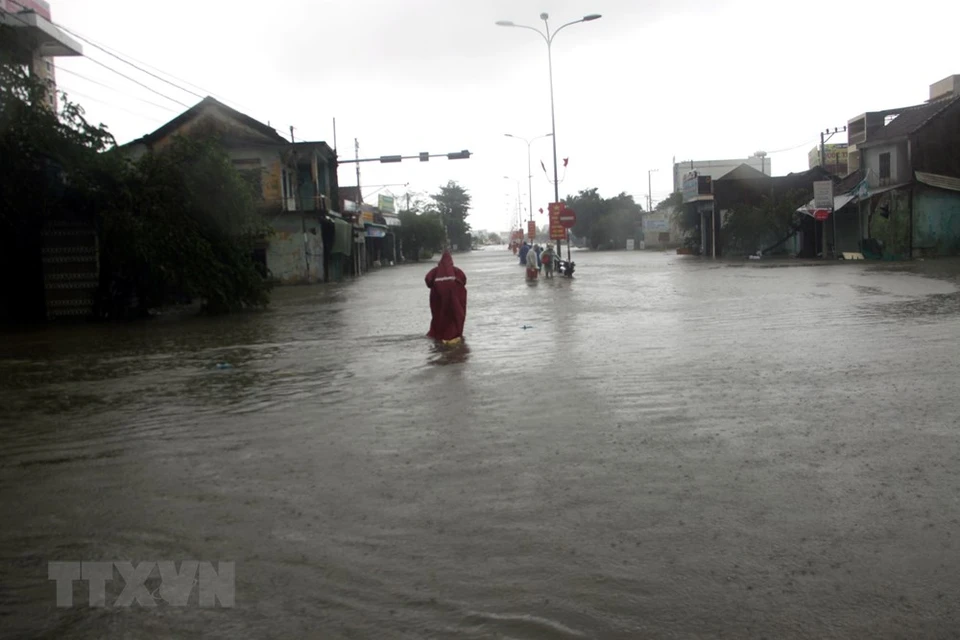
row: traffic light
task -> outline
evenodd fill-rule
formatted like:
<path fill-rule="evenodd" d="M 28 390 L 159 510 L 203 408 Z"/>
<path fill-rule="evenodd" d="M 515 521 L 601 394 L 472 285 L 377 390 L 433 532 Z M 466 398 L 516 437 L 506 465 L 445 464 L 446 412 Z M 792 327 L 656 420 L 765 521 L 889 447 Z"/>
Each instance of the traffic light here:
<path fill-rule="evenodd" d="M 459 152 L 448 153 L 447 156 L 449 160 L 460 159 L 470 159 L 471 153 L 467 150 L 463 150 Z"/>
<path fill-rule="evenodd" d="M 419 159 L 421 162 L 425 162 L 429 161 L 429 152 L 421 152 L 419 155 Z"/>

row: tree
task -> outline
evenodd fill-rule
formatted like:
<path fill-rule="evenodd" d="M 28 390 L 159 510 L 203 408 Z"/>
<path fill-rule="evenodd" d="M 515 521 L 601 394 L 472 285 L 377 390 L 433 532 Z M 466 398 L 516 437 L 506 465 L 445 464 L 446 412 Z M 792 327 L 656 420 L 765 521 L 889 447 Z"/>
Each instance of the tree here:
<path fill-rule="evenodd" d="M 672 221 L 680 230 L 683 235 L 683 246 L 699 252 L 701 247 L 701 224 L 700 215 L 695 206 L 684 204 L 682 192 L 673 192 L 667 199 L 657 204 L 657 211 L 672 211 Z"/>
<path fill-rule="evenodd" d="M 795 232 L 800 216 L 796 209 L 809 199 L 809 195 L 801 190 L 795 190 L 782 194 L 763 197 L 759 204 L 735 206 L 724 222 L 723 228 L 725 245 L 731 252 L 752 254 L 757 251 L 766 250 L 774 247 Z"/>
<path fill-rule="evenodd" d="M 611 247 L 625 248 L 627 238 L 635 238 L 642 211 L 642 207 L 634 201 L 634 197 L 623 192 L 612 198 L 606 200 L 600 196 L 597 189 L 581 190 L 576 197 L 568 196 L 564 201 L 565 205 L 576 213 L 577 222 L 572 231 L 575 235 L 587 238 L 589 246 L 593 248 Z"/>
<path fill-rule="evenodd" d="M 103 125 L 94 126 L 87 122 L 82 109 L 62 95 L 58 113 L 49 106 L 47 85 L 27 73 L 23 66 L 3 52 L 10 51 L 11 30 L 0 25 L 0 177 L 0 320 L 19 322 L 42 321 L 45 317 L 44 267 L 41 259 L 43 227 L 52 219 L 80 221 L 92 226 L 92 219 L 98 207 L 112 192 L 112 185 L 122 168 L 122 162 L 112 154 L 103 153 L 115 145 L 113 137 Z"/>
<path fill-rule="evenodd" d="M 445 233 L 443 224 L 437 212 L 428 212 L 419 214 L 413 211 L 401 211 L 399 217 L 401 222 L 400 237 L 406 257 L 418 262 L 422 256 L 428 257 L 443 247 L 445 240 Z"/>
<path fill-rule="evenodd" d="M 431 196 L 433 203 L 433 208 L 439 215 L 446 230 L 449 242 L 465 251 L 471 248 L 470 226 L 466 219 L 469 214 L 471 197 L 467 191 L 451 179 L 446 186 L 440 187 L 440 192 Z"/>
<path fill-rule="evenodd" d="M 48 220 L 79 222 L 98 233 L 100 276 L 97 310 L 102 318 L 128 314 L 133 300 L 136 314 L 183 296 L 200 298 L 204 311 L 213 312 L 266 304 L 269 287 L 253 266 L 252 243 L 266 231 L 256 211 L 249 187 L 214 140 L 175 141 L 167 151 L 147 155 L 136 164 L 127 162 L 105 126 L 87 123 L 82 108 L 62 95 L 58 114 L 46 105 L 47 86 L 27 74 L 16 61 L 0 57 L 0 216 L 0 271 L 9 282 L 0 282 L 0 311 L 8 312 L 3 319 L 17 321 L 42 319 L 44 308 L 42 231 Z M 0 41 L 9 34 L 0 28 Z"/>
<path fill-rule="evenodd" d="M 499 245 L 503 243 L 501 236 L 499 234 L 491 232 L 487 237 L 487 240 L 489 244 Z"/>
<path fill-rule="evenodd" d="M 267 305 L 269 285 L 257 269 L 253 257 L 254 243 L 271 232 L 258 212 L 250 183 L 235 169 L 216 138 L 188 139 L 175 136 L 170 146 L 162 151 L 145 155 L 125 177 L 125 182 L 113 207 L 103 212 L 102 233 L 104 286 L 116 290 L 119 282 L 121 296 L 107 295 L 103 298 L 104 314 L 116 313 L 127 293 L 134 293 L 142 311 L 183 297 L 200 299 L 204 312 L 213 313 Z"/>

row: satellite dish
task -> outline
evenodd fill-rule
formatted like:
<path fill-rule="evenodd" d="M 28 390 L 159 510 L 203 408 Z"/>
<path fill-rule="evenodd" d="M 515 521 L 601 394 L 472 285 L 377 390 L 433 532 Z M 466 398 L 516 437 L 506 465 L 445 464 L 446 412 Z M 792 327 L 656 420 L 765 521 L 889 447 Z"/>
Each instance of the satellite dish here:
<path fill-rule="evenodd" d="M 754 157 L 765 157 L 767 156 L 767 152 L 760 150 L 762 151 L 757 151 L 754 153 Z"/>

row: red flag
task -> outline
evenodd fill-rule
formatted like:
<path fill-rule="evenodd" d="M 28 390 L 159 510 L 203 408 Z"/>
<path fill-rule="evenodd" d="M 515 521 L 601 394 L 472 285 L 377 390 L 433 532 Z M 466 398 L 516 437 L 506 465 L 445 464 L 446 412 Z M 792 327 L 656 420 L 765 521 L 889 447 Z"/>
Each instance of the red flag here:
<path fill-rule="evenodd" d="M 569 158 L 564 158 L 563 161 L 563 167 L 565 168 L 567 167 Z"/>
<path fill-rule="evenodd" d="M 541 165 L 544 172 L 546 173 L 546 171 L 547 171 L 544 163 L 541 159 Z"/>

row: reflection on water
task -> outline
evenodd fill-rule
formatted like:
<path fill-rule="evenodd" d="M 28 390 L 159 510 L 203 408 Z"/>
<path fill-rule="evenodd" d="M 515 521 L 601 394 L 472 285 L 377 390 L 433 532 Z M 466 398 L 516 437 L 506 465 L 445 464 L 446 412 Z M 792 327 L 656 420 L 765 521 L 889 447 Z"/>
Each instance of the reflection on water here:
<path fill-rule="evenodd" d="M 952 631 L 953 600 L 937 596 L 960 589 L 957 554 L 948 553 L 958 529 L 955 429 L 960 297 L 949 265 L 931 274 L 853 264 L 795 268 L 719 263 L 645 252 L 576 255 L 577 279 L 542 280 L 530 287 L 508 251 L 485 251 L 456 259 L 471 279 L 465 343 L 449 349 L 428 339 L 427 264 L 387 269 L 340 286 L 279 288 L 271 310 L 222 318 L 165 319 L 128 325 L 52 328 L 9 335 L 0 345 L 0 502 L 6 524 L 0 533 L 0 617 L 10 635 L 281 637 L 714 637 L 790 636 L 879 635 L 903 621 L 919 637 Z M 46 562 L 64 560 L 233 560 L 238 564 L 236 609 L 57 609 Z"/>

